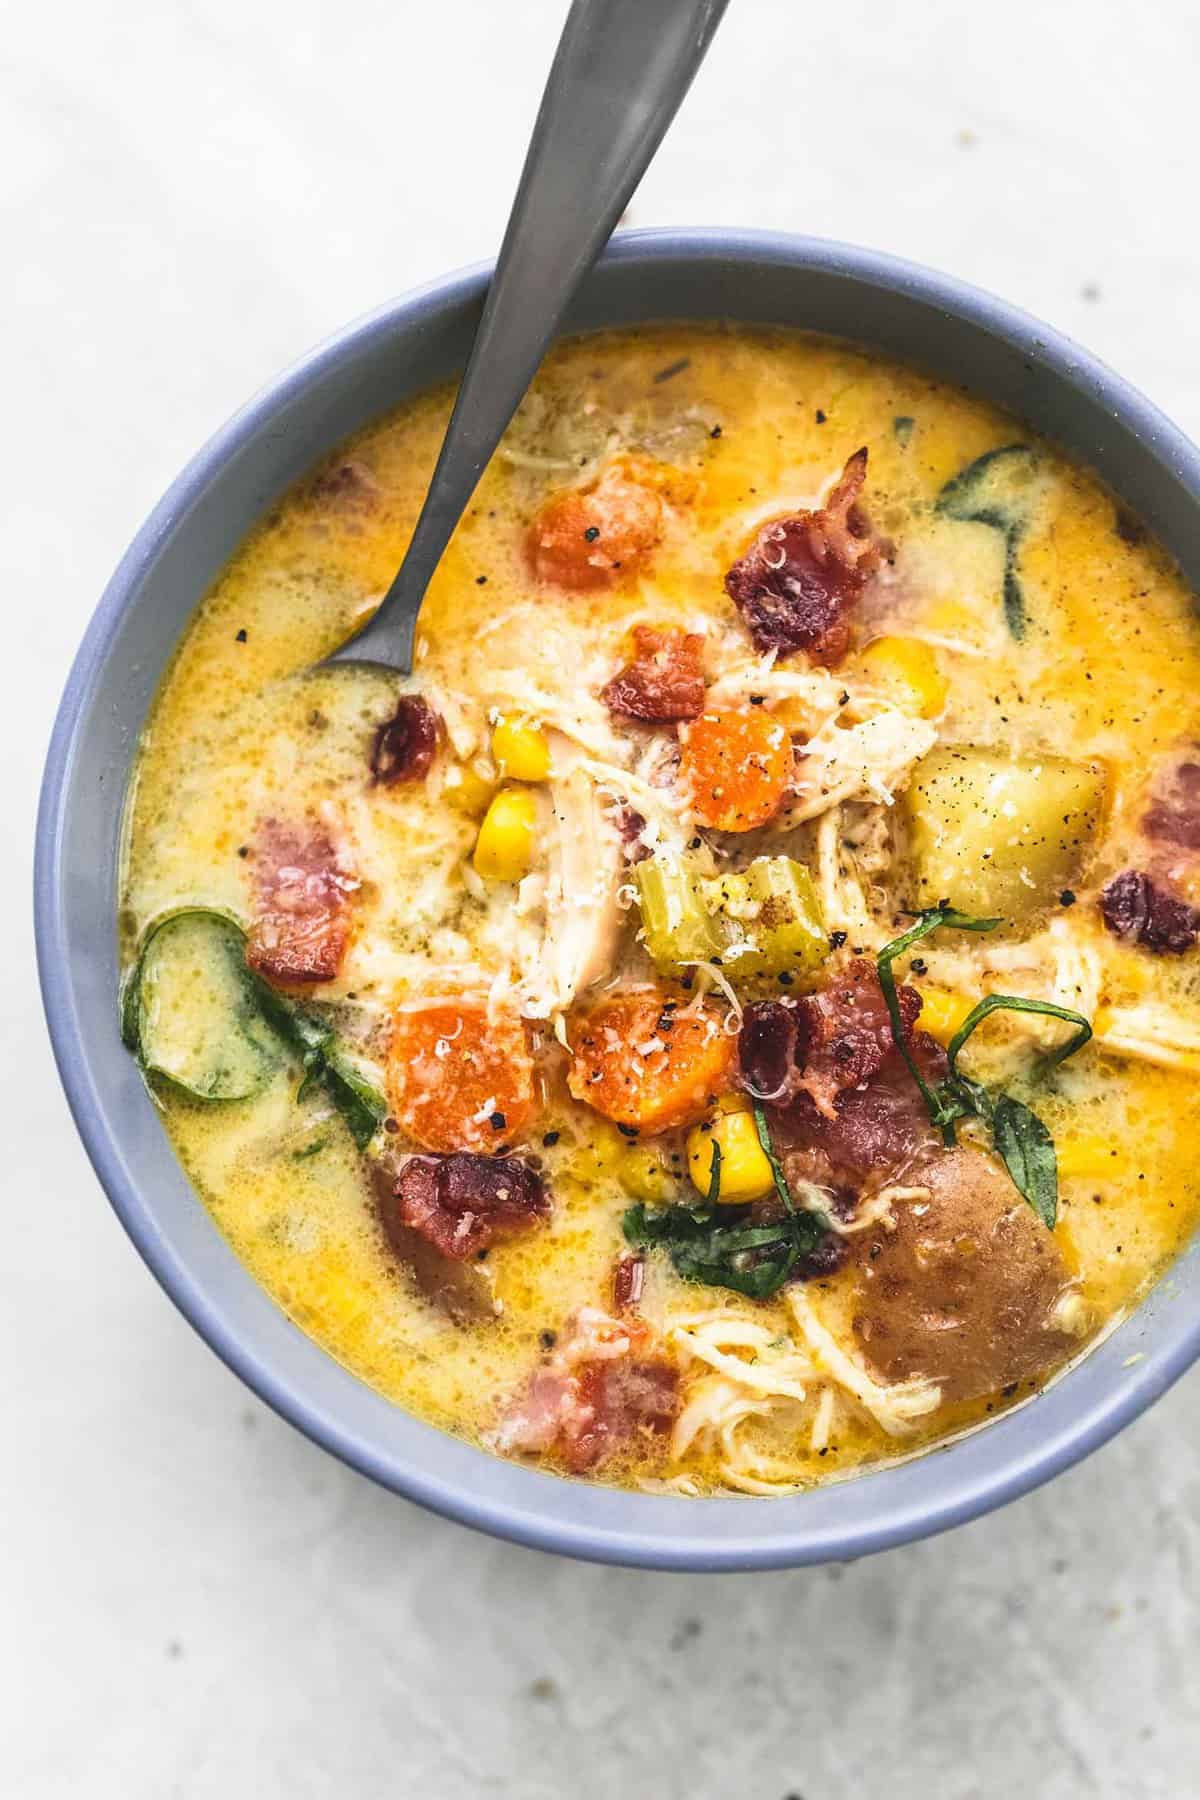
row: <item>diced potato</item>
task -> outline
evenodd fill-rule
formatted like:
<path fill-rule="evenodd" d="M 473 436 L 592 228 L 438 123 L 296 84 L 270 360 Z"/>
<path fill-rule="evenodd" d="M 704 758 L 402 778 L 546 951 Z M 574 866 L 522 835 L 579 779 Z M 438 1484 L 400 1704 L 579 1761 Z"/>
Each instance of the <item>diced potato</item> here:
<path fill-rule="evenodd" d="M 918 1028 L 933 1037 L 936 1041 L 945 1046 L 966 1019 L 975 1003 L 970 997 L 952 991 L 920 984 L 917 989 L 923 1002 L 918 1021 Z"/>
<path fill-rule="evenodd" d="M 1052 900 L 1074 879 L 1096 831 L 1106 799 L 1107 777 L 1102 763 L 1077 763 L 1054 756 L 1010 758 L 997 750 L 965 746 L 936 749 L 918 765 L 905 796 L 916 905 L 929 908 L 946 899 L 962 912 L 1016 920 Z"/>
<path fill-rule="evenodd" d="M 935 651 L 921 639 L 897 636 L 884 636 L 869 644 L 859 660 L 863 673 L 890 693 L 904 710 L 926 718 L 933 717 L 942 711 L 947 693 L 947 682 L 940 668 Z"/>
<path fill-rule="evenodd" d="M 536 796 L 525 788 L 502 788 L 493 798 L 479 830 L 473 856 L 475 870 L 486 879 L 513 882 L 521 880 L 531 867 L 538 808 Z"/>
<path fill-rule="evenodd" d="M 705 882 L 704 887 L 709 906 L 715 912 L 723 941 L 721 963 L 733 981 L 750 976 L 789 974 L 802 983 L 816 972 L 830 953 L 814 885 L 806 868 L 789 857 L 757 857 L 746 869 Z"/>
<path fill-rule="evenodd" d="M 550 751 L 545 731 L 538 725 L 519 719 L 500 719 L 494 728 L 491 740 L 492 755 L 503 777 L 524 782 L 537 783 L 547 780 L 550 770 Z"/>
<path fill-rule="evenodd" d="M 657 967 L 665 973 L 675 972 L 686 964 L 709 959 L 722 952 L 722 939 L 703 898 L 700 878 L 690 860 L 679 856 L 657 855 L 638 864 L 636 870 L 642 921 L 642 933 L 647 950 Z"/>
<path fill-rule="evenodd" d="M 774 1187 L 773 1171 L 759 1140 L 753 1114 L 740 1097 L 730 1095 L 723 1100 L 711 1120 L 692 1129 L 687 1138 L 688 1169 L 692 1184 L 706 1197 L 711 1189 L 715 1143 L 720 1149 L 720 1164 L 718 1202 L 728 1204 L 741 1204 L 766 1196 Z"/>

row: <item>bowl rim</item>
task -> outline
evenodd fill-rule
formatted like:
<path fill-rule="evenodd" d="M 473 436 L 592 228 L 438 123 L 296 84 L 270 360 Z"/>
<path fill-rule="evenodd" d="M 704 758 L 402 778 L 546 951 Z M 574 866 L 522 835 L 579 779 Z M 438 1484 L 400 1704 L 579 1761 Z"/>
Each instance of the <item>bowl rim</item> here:
<path fill-rule="evenodd" d="M 516 1478 L 491 1495 L 465 1473 L 500 1460 L 425 1426 L 468 1454 L 450 1475 L 364 1441 L 282 1368 L 264 1366 L 223 1315 L 216 1296 L 173 1254 L 156 1224 L 153 1207 L 132 1180 L 99 1100 L 79 1031 L 62 894 L 68 781 L 81 720 L 122 618 L 175 524 L 269 417 L 360 347 L 380 337 L 412 331 L 423 319 L 482 296 L 494 265 L 484 261 L 439 277 L 361 316 L 327 338 L 259 390 L 185 465 L 136 534 L 103 592 L 70 669 L 50 737 L 38 808 L 34 866 L 34 912 L 39 979 L 53 1050 L 71 1113 L 98 1178 L 127 1233 L 159 1283 L 217 1355 L 271 1407 L 316 1443 L 384 1486 L 450 1519 L 524 1545 L 594 1561 L 675 1570 L 750 1570 L 856 1558 L 961 1524 L 1030 1491 L 1097 1449 L 1162 1394 L 1200 1356 L 1200 1320 L 1179 1307 L 1159 1332 L 1159 1342 L 1092 1404 L 1041 1435 L 1008 1431 L 1031 1407 L 1013 1409 L 975 1436 L 996 1450 L 929 1492 L 910 1492 L 894 1479 L 906 1468 L 939 1467 L 949 1476 L 956 1443 L 918 1458 L 811 1491 L 829 1493 L 867 1486 L 887 1501 L 860 1519 L 813 1529 L 754 1529 L 805 1495 L 749 1506 L 740 1499 L 647 1496 L 507 1466 Z M 828 272 L 909 295 L 1036 357 L 1059 379 L 1086 389 L 1129 426 L 1200 502 L 1200 453 L 1157 407 L 1087 351 L 1015 306 L 956 278 L 894 256 L 838 242 L 773 231 L 667 227 L 623 232 L 612 239 L 602 263 L 748 261 Z M 729 1529 L 690 1531 L 699 1509 L 724 1509 Z"/>

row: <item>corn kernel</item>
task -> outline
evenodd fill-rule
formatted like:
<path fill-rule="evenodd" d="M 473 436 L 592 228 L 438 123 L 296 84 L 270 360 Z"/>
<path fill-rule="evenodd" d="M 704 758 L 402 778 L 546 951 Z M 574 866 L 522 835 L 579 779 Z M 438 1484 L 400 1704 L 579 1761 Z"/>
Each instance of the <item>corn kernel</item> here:
<path fill-rule="evenodd" d="M 943 709 L 948 685 L 941 672 L 934 649 L 919 639 L 894 636 L 878 638 L 865 649 L 860 660 L 864 673 L 892 691 L 904 707 L 923 717 L 933 717 Z"/>
<path fill-rule="evenodd" d="M 443 797 L 447 803 L 468 817 L 479 817 L 484 813 L 496 787 L 495 773 L 486 759 L 477 758 L 470 762 L 451 764 L 446 772 L 443 783 Z"/>
<path fill-rule="evenodd" d="M 943 989 L 921 985 L 918 989 L 923 1004 L 917 1022 L 917 1028 L 927 1033 L 943 1046 L 947 1044 L 968 1016 L 975 1002 L 967 996 Z"/>
<path fill-rule="evenodd" d="M 536 795 L 524 788 L 502 788 L 493 798 L 479 830 L 473 855 L 474 867 L 481 876 L 491 880 L 517 882 L 527 874 L 532 862 L 534 834 L 538 810 Z"/>
<path fill-rule="evenodd" d="M 713 1145 L 720 1146 L 720 1161 L 718 1201 L 729 1204 L 739 1204 L 762 1197 L 774 1188 L 774 1179 L 771 1166 L 760 1144 L 753 1114 L 737 1097 L 728 1096 L 706 1125 L 693 1128 L 686 1139 L 689 1174 L 693 1184 L 705 1197 L 710 1191 L 714 1158 Z"/>
<path fill-rule="evenodd" d="M 660 1153 L 650 1146 L 626 1148 L 618 1164 L 618 1176 L 621 1184 L 633 1198 L 652 1204 L 663 1205 L 675 1195 L 675 1185 Z"/>
<path fill-rule="evenodd" d="M 493 730 L 491 742 L 492 754 L 503 776 L 511 779 L 535 783 L 545 781 L 550 773 L 550 754 L 546 734 L 541 727 L 519 719 L 508 720 L 501 718 Z"/>

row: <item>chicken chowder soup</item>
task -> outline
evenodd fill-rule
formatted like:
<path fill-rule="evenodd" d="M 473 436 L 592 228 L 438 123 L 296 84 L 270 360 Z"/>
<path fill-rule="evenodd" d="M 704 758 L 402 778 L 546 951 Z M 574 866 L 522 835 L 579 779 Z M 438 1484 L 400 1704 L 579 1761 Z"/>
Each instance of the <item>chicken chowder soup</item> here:
<path fill-rule="evenodd" d="M 909 370 L 832 342 L 712 326 L 582 338 L 552 355 L 488 471 L 428 593 L 411 679 L 362 668 L 312 669 L 370 615 L 402 557 L 447 418 L 450 390 L 428 393 L 360 434 L 265 517 L 199 608 L 162 685 L 135 765 L 121 901 L 124 1032 L 189 1175 L 239 1255 L 295 1322 L 394 1402 L 499 1454 L 568 1474 L 686 1494 L 776 1494 L 916 1452 L 1030 1397 L 1133 1305 L 1193 1229 L 1200 1050 L 1200 654 L 1191 598 L 1171 564 L 1093 478 L 988 406 Z"/>

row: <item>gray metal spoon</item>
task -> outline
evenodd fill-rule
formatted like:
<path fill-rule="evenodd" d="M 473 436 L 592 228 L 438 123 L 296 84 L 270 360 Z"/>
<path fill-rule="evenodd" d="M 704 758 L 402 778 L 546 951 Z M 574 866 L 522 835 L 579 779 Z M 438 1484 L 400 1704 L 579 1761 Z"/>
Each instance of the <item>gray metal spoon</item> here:
<path fill-rule="evenodd" d="M 711 41 L 729 0 L 573 0 L 542 100 L 493 280 L 427 495 L 402 565 L 371 621 L 327 659 L 327 664 L 366 663 L 410 674 L 418 614 L 429 582 L 500 438 L 521 401 L 580 283 L 607 241 L 674 116 Z"/>

